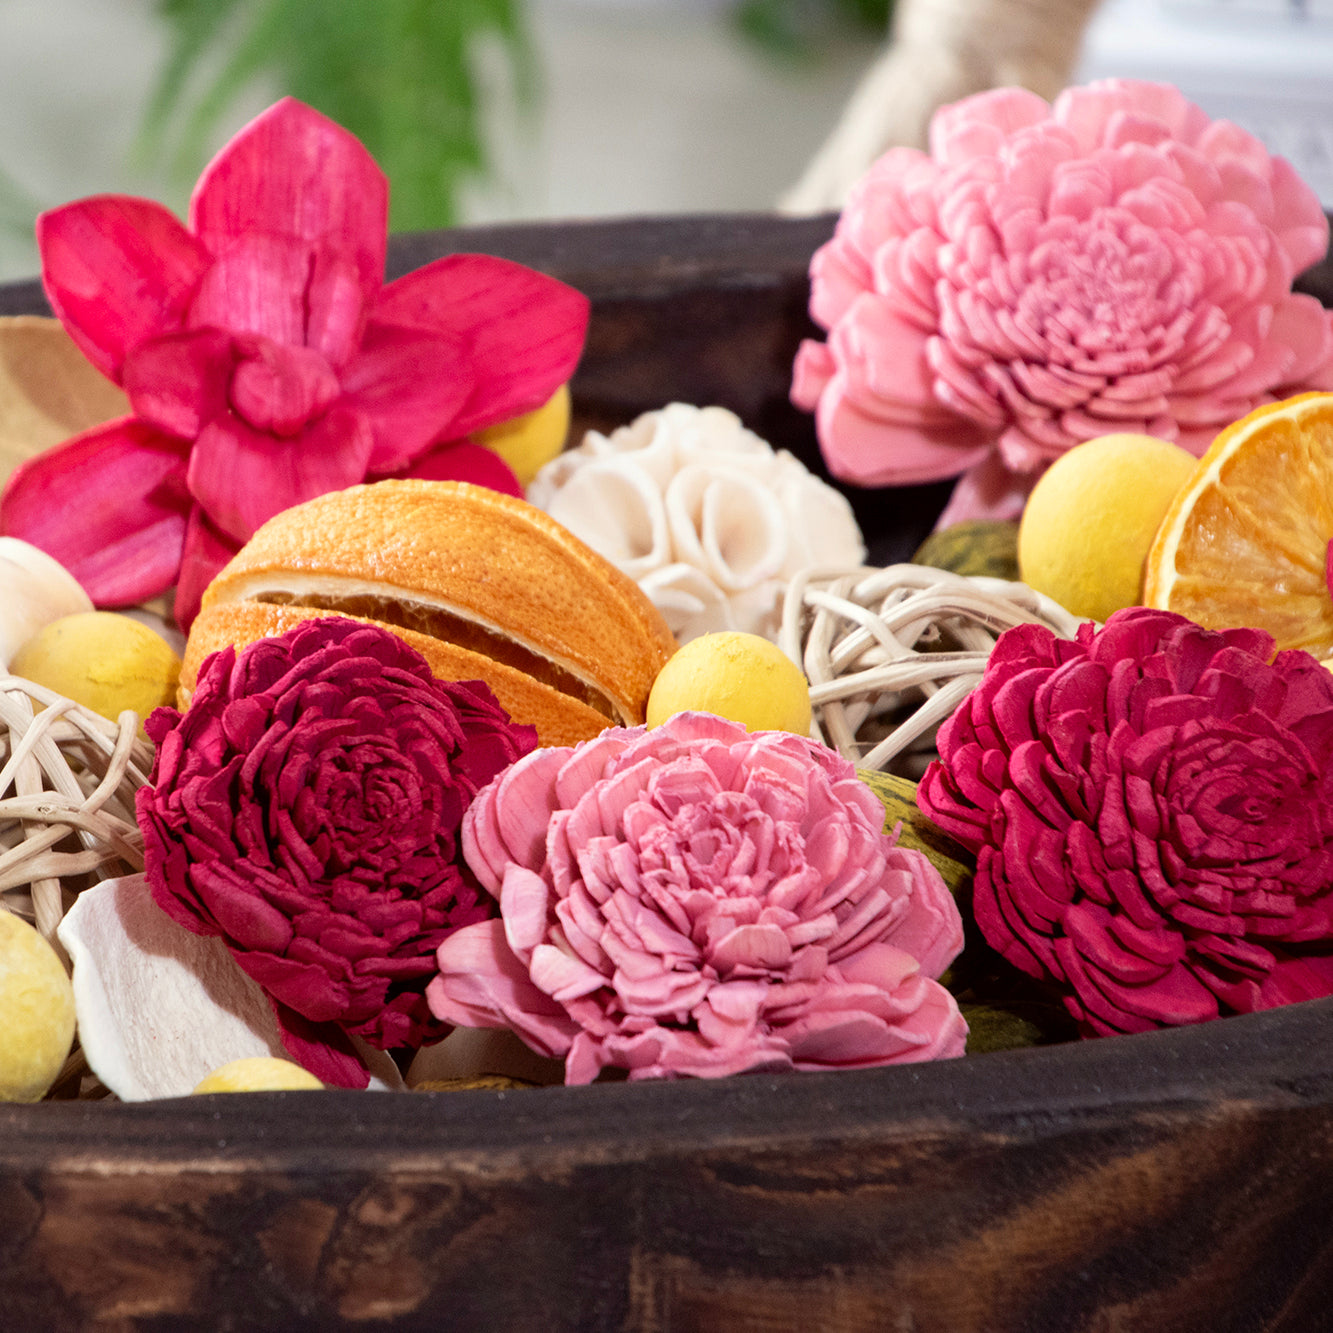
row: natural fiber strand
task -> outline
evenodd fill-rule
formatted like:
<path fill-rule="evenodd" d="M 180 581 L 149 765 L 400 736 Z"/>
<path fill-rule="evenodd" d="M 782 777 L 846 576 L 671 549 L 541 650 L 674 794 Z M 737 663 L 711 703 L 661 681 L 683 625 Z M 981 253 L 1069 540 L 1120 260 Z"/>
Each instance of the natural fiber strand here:
<path fill-rule="evenodd" d="M 852 94 L 837 125 L 780 205 L 784 211 L 801 214 L 841 209 L 850 188 L 885 151 L 894 146 L 926 148 L 929 120 L 938 107 L 990 88 L 1022 86 L 1050 99 L 1067 84 L 1077 63 L 1085 30 L 1099 0 L 897 0 L 888 43 Z"/>
<path fill-rule="evenodd" d="M 11 675 L 0 675 L 0 905 L 30 920 L 59 949 L 54 933 L 75 893 L 97 880 L 137 871 L 143 868 L 142 840 L 134 816 L 134 792 L 148 780 L 152 758 L 151 746 L 137 736 L 139 715 L 127 710 L 115 723 L 39 685 Z"/>
<path fill-rule="evenodd" d="M 923 565 L 902 564 L 885 568 L 807 569 L 790 581 L 784 601 L 779 645 L 804 671 L 810 683 L 814 735 L 863 768 L 888 769 L 915 777 L 933 752 L 934 733 L 979 681 L 994 645 L 1002 631 L 1026 622 L 1042 623 L 1062 637 L 1072 637 L 1079 621 L 1049 599 L 1022 584 L 989 578 L 966 577 Z"/>

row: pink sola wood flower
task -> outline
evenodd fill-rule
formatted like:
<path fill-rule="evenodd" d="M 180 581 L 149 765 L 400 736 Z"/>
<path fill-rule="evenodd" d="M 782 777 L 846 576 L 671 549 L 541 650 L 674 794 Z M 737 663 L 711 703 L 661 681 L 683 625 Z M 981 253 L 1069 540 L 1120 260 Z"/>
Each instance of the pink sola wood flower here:
<path fill-rule="evenodd" d="M 1200 455 L 1218 429 L 1265 402 L 1308 388 L 1333 388 L 1333 318 L 1312 297 L 1291 294 L 1292 277 L 1325 255 L 1329 229 L 1316 196 L 1285 161 L 1228 121 L 1213 121 L 1170 86 L 1112 79 L 1064 92 L 1051 106 L 1031 92 L 1011 88 L 970 97 L 937 113 L 931 125 L 931 155 L 895 148 L 877 162 L 854 190 L 832 240 L 813 257 L 811 314 L 830 333 L 826 344 L 806 341 L 797 357 L 791 398 L 816 414 L 821 447 L 832 472 L 859 485 L 910 484 L 963 475 L 942 523 L 973 516 L 1012 517 L 1044 467 L 1077 442 L 1106 433 L 1133 430 L 1172 439 Z"/>
<path fill-rule="evenodd" d="M 482 255 L 449 255 L 384 287 L 388 194 L 385 176 L 355 137 L 300 102 L 284 98 L 244 128 L 205 170 L 191 200 L 188 228 L 157 202 L 120 196 L 94 197 L 45 213 L 37 225 L 45 288 L 56 314 L 93 364 L 127 390 L 134 414 L 81 434 L 17 469 L 0 501 L 0 529 L 46 550 L 72 571 L 99 605 L 125 605 L 153 596 L 178 582 L 177 619 L 188 625 L 208 581 L 259 525 L 279 511 L 323 493 L 385 476 L 468 479 L 519 492 L 499 457 L 464 439 L 473 431 L 540 406 L 571 374 L 582 349 L 589 304 L 579 292 L 522 266 Z"/>
<path fill-rule="evenodd" d="M 754 732 L 710 714 L 685 712 L 650 730 L 610 728 L 577 748 L 543 748 L 517 761 L 479 793 L 463 819 L 462 844 L 468 866 L 499 904 L 501 919 L 464 925 L 438 949 L 440 974 L 427 988 L 428 1003 L 441 1021 L 472 1027 L 511 1027 L 534 1051 L 566 1058 L 566 1083 L 586 1083 L 607 1067 L 627 1068 L 629 1079 L 727 1075 L 755 1069 L 834 1069 L 911 1062 L 962 1055 L 967 1027 L 950 993 L 936 979 L 963 947 L 962 917 L 930 860 L 882 832 L 883 809 L 848 761 L 809 739 L 782 732 Z"/>

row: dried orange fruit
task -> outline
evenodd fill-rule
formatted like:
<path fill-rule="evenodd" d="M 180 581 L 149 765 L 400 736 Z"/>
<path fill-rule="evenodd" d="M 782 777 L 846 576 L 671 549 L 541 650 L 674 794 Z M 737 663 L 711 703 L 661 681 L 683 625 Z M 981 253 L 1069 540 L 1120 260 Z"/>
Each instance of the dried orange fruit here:
<path fill-rule="evenodd" d="M 652 683 L 677 646 L 665 621 L 636 583 L 542 511 L 512 496 L 463 482 L 390 479 L 323 495 L 282 512 L 263 525 L 208 586 L 190 632 L 180 676 L 181 700 L 188 699 L 205 656 L 230 644 L 238 648 L 318 616 L 336 615 L 385 625 L 418 650 L 441 680 L 483 679 L 515 721 L 536 725 L 542 745 L 572 745 L 596 735 L 608 725 L 641 725 Z"/>
<path fill-rule="evenodd" d="M 1308 393 L 1260 408 L 1220 432 L 1166 512 L 1144 564 L 1144 601 L 1147 606 L 1176 611 L 1211 629 L 1251 625 L 1269 631 L 1280 649 L 1302 648 L 1323 659 L 1333 655 L 1333 554 L 1333 393 Z"/>

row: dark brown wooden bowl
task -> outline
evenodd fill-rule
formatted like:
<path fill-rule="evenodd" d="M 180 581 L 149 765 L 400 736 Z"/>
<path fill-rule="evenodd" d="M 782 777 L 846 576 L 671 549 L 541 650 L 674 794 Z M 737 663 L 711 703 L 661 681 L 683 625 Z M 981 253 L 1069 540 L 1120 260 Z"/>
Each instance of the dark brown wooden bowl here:
<path fill-rule="evenodd" d="M 844 1333 L 1229 1333 L 1333 1329 L 1333 999 L 1187 1029 L 872 1071 L 692 1082 L 394 1096 L 336 1092 L 203 1097 L 136 1105 L 57 1103 L 0 1109 L 0 1330 L 223 1329 L 780 1330 Z M 394 274 L 456 248 L 504 253 L 576 283 L 595 301 L 588 350 L 573 386 L 579 424 L 611 426 L 672 400 L 729 405 L 769 440 L 818 465 L 810 422 L 786 403 L 792 352 L 806 331 L 806 262 L 833 222 L 730 216 L 484 229 L 394 239 Z M 854 497 L 877 564 L 907 556 L 934 521 L 947 485 Z M 43 312 L 39 287 L 0 288 L 0 313 Z M 1304 284 L 1333 305 L 1333 275 L 1325 265 Z"/>

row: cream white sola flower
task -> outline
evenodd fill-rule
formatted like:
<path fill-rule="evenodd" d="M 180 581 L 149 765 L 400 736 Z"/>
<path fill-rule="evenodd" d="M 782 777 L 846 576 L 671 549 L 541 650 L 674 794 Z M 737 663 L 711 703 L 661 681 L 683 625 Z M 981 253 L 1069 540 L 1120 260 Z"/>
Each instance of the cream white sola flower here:
<path fill-rule="evenodd" d="M 681 644 L 708 632 L 735 629 L 777 638 L 781 600 L 787 581 L 798 571 L 814 565 L 860 564 L 866 556 L 862 536 L 847 500 L 786 451 L 776 451 L 726 409 L 673 403 L 609 434 L 589 431 L 581 445 L 560 455 L 538 472 L 526 497 L 633 578 L 662 613 Z"/>

